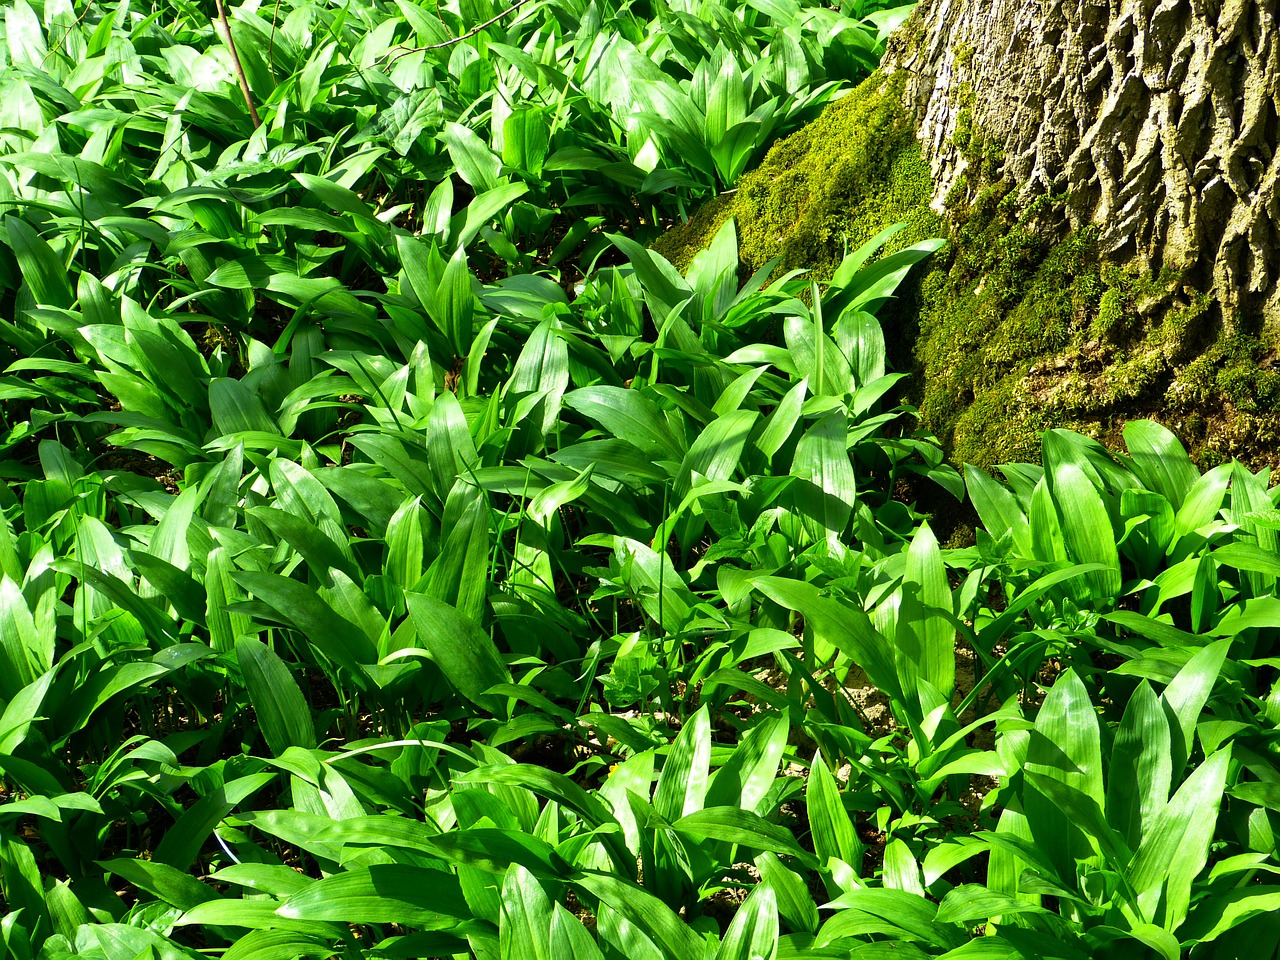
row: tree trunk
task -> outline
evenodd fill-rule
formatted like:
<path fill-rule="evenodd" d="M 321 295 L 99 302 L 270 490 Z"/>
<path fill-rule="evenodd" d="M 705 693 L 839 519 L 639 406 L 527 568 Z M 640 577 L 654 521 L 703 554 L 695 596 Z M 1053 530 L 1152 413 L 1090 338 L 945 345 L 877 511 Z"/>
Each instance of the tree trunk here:
<path fill-rule="evenodd" d="M 1097 227 L 1101 254 L 1108 260 L 1157 273 L 1168 266 L 1219 302 L 1228 330 L 1280 325 L 1280 251 L 1276 250 L 1280 208 L 1277 101 L 1280 96 L 1280 48 L 1274 3 L 1262 0 L 921 0 L 912 25 L 898 35 L 885 60 L 887 70 L 905 73 L 906 105 L 914 115 L 923 156 L 933 172 L 936 208 L 957 189 L 974 186 L 975 136 L 999 178 L 1014 188 L 1024 209 L 1036 196 L 1066 194 L 1065 213 L 1071 228 Z"/>

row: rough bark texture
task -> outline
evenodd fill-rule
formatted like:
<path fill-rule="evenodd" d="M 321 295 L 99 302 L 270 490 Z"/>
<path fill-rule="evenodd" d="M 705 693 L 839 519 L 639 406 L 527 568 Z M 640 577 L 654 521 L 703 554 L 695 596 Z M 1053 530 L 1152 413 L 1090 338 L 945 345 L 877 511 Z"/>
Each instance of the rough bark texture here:
<path fill-rule="evenodd" d="M 1220 302 L 1227 327 L 1280 326 L 1280 255 L 1276 248 L 1280 225 L 1280 131 L 1276 102 L 1280 94 L 1280 46 L 1275 5 L 1269 0 L 921 0 L 914 29 L 900 33 L 886 60 L 886 68 L 906 73 L 906 104 L 914 112 L 923 154 L 933 173 L 936 204 L 970 181 L 978 143 L 1024 204 L 1043 194 L 1067 194 L 1065 210 L 1073 229 L 1096 225 L 1102 255 L 1156 273 L 1173 267 Z"/>

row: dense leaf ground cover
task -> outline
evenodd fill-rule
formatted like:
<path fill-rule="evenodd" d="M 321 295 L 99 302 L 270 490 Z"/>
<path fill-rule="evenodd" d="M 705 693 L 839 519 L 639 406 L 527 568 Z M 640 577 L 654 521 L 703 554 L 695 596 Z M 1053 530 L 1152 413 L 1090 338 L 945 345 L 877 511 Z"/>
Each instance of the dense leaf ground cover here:
<path fill-rule="evenodd" d="M 608 958 L 1272 956 L 1280 939 L 1276 846 L 1280 516 L 1267 478 L 1231 464 L 1201 474 L 1165 429 L 1131 423 L 1123 453 L 1062 430 L 1044 435 L 1042 463 L 958 474 L 895 396 L 876 310 L 935 242 L 876 258 L 893 229 L 848 255 L 825 290 L 795 275 L 741 274 L 732 222 L 682 276 L 645 244 L 875 66 L 883 37 L 905 13 L 868 4 L 535 2 L 464 38 L 503 10 L 487 2 L 241 5 L 230 30 L 261 125 L 253 123 L 225 39 L 196 5 L 13 0 L 0 20 L 0 940 L 3 960 L 353 957 Z M 970 501 L 981 521 L 973 547 L 942 547 L 916 502 Z"/>

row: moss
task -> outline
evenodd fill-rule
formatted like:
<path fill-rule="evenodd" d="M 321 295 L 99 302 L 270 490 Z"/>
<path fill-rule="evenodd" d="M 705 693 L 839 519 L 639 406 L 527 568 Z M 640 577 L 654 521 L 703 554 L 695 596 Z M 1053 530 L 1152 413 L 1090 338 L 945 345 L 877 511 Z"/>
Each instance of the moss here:
<path fill-rule="evenodd" d="M 891 241 L 888 252 L 945 232 L 942 218 L 929 207 L 932 185 L 927 165 L 921 158 L 910 120 L 902 107 L 902 78 L 876 75 L 830 106 L 814 123 L 775 144 L 760 167 L 743 177 L 735 192 L 710 203 L 687 223 L 661 237 L 654 248 L 683 271 L 731 215 L 739 227 L 740 257 L 749 270 L 780 257 L 779 271 L 802 267 L 817 281 L 829 278 L 847 250 L 858 247 L 891 223 L 906 222 L 909 226 Z"/>
<path fill-rule="evenodd" d="M 939 269 L 922 286 L 920 333 L 916 343 L 919 406 L 926 425 L 942 437 L 954 459 L 986 467 L 1036 453 L 1038 432 L 1062 418 L 1027 391 L 1024 380 L 1046 359 L 1077 343 L 1103 292 L 1097 265 L 1096 231 L 1084 230 L 1055 241 L 1050 229 L 1063 198 L 1042 197 L 1017 216 L 1011 197 L 999 188 L 989 188 L 964 207 L 952 207 L 960 225 L 955 231 L 956 254 L 945 274 Z"/>
<path fill-rule="evenodd" d="M 705 204 L 686 222 L 664 233 L 653 245 L 653 249 L 677 267 L 682 274 L 686 273 L 695 256 L 708 247 L 725 222 L 733 215 L 733 194 L 726 194 L 715 198 Z"/>
<path fill-rule="evenodd" d="M 911 399 L 919 408 L 925 426 L 940 437 L 952 460 L 989 468 L 1003 462 L 1038 459 L 1041 430 L 1063 425 L 1116 444 L 1125 420 L 1155 415 L 1179 432 L 1202 463 L 1243 455 L 1255 463 L 1280 460 L 1280 353 L 1265 341 L 1236 332 L 1209 295 L 1188 285 L 1185 274 L 1168 268 L 1156 274 L 1104 262 L 1095 229 L 1067 230 L 1063 196 L 1042 196 L 1026 204 L 1001 178 L 998 142 L 975 127 L 961 97 L 956 139 L 969 163 L 965 174 L 947 194 L 945 219 L 932 208 L 933 186 L 901 102 L 902 78 L 875 76 L 826 110 L 815 123 L 775 145 L 759 169 L 744 177 L 735 193 L 718 198 L 654 246 L 683 271 L 731 215 L 738 222 L 741 260 L 748 271 L 778 257 L 780 271 L 804 267 L 818 280 L 828 278 L 844 253 L 896 222 L 910 225 L 895 237 L 890 251 L 931 236 L 949 236 L 952 246 L 909 280 L 880 312 L 892 361 L 914 373 Z"/>
<path fill-rule="evenodd" d="M 921 159 L 911 123 L 902 106 L 902 76 L 873 77 L 828 109 L 819 120 L 776 145 L 759 168 L 742 179 L 734 206 L 740 227 L 742 256 L 755 267 L 779 256 L 782 270 L 806 266 L 818 280 L 829 277 L 847 249 L 859 246 L 890 223 L 907 222 L 910 227 L 894 239 L 897 248 L 942 231 L 942 219 L 929 209 L 932 185 L 927 165 Z"/>

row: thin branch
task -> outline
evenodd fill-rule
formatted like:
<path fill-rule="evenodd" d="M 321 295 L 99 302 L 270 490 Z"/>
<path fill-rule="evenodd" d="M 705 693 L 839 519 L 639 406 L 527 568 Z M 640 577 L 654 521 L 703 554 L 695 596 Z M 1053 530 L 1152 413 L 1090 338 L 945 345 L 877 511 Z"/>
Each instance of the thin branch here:
<path fill-rule="evenodd" d="M 225 6 L 223 0 L 215 0 L 218 17 L 222 27 L 226 43 L 232 59 L 234 68 L 237 75 L 241 91 L 255 130 L 261 126 L 261 121 L 251 94 L 245 73 L 233 40 Z"/>
<path fill-rule="evenodd" d="M 387 63 L 389 64 L 402 57 L 413 53 L 424 52 L 448 47 L 469 39 L 493 24 L 517 11 L 533 0 L 514 0 L 511 6 L 487 20 L 475 26 L 462 35 L 434 44 L 418 47 L 408 48 L 400 51 Z"/>

